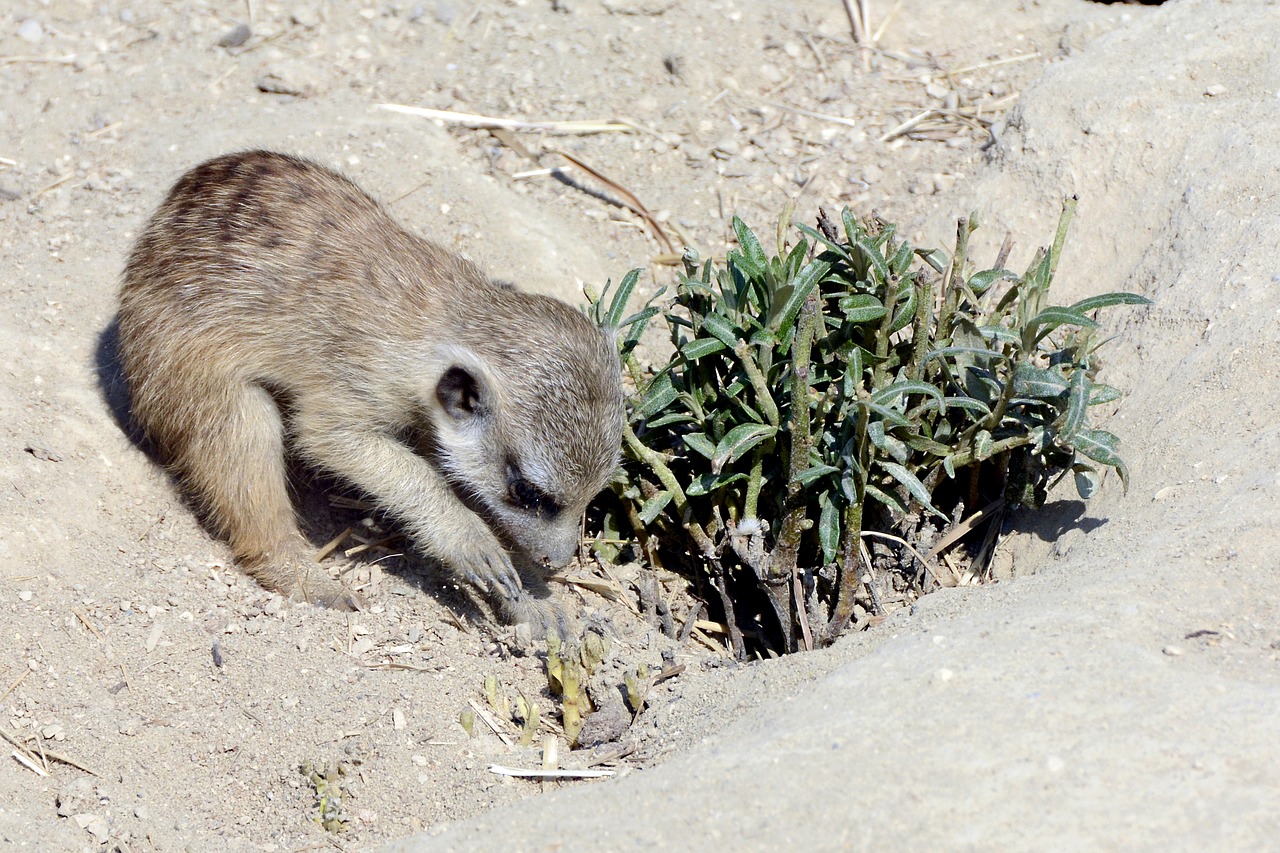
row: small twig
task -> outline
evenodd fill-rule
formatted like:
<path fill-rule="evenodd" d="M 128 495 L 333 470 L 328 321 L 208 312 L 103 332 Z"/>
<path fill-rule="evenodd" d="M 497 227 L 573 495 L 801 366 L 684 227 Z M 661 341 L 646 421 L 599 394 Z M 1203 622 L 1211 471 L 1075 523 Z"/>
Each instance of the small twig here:
<path fill-rule="evenodd" d="M 319 549 L 314 557 L 314 562 L 320 563 L 336 549 L 337 549 L 346 538 L 353 533 L 352 527 L 346 527 L 345 529 Z"/>
<path fill-rule="evenodd" d="M 903 538 L 890 534 L 865 530 L 860 533 L 863 538 L 875 537 L 893 542 L 905 548 L 920 561 L 925 570 L 937 581 L 938 577 L 934 564 Z M 954 581 L 958 582 L 959 578 L 949 571 Z"/>
<path fill-rule="evenodd" d="M 675 248 L 662 226 L 637 197 L 622 185 L 604 175 L 600 172 L 569 153 L 559 150 L 553 150 L 548 153 L 557 154 L 614 190 L 620 195 L 625 206 L 644 219 L 651 227 L 655 236 L 665 247 L 668 252 L 674 252 Z"/>
<path fill-rule="evenodd" d="M 32 670 L 28 668 L 24 668 L 17 678 L 13 682 L 7 690 L 2 694 L 0 694 L 0 703 L 2 703 L 22 682 L 30 673 Z"/>
<path fill-rule="evenodd" d="M 81 763 L 62 754 L 51 751 L 47 751 L 42 749 L 42 755 L 47 759 L 68 765 L 96 777 L 100 777 L 100 774 Z M 11 744 L 29 755 L 31 750 L 14 734 L 0 727 L 0 736 Z"/>
<path fill-rule="evenodd" d="M 96 628 L 90 623 L 85 615 L 77 608 L 72 607 L 72 612 L 99 642 L 105 642 L 104 638 Z"/>
<path fill-rule="evenodd" d="M 532 769 L 510 768 L 494 764 L 487 769 L 494 774 L 521 778 L 546 779 L 576 779 L 599 778 L 615 775 L 615 771 L 611 770 L 585 769 Z"/>
<path fill-rule="evenodd" d="M 513 747 L 514 743 L 510 736 L 501 728 L 498 720 L 491 712 L 472 699 L 468 699 L 468 703 L 480 718 L 499 738 L 507 747 Z"/>
<path fill-rule="evenodd" d="M 947 76 L 954 76 L 975 71 L 1041 58 L 1039 51 L 1030 53 L 1017 55 L 1000 59 L 977 63 L 946 71 Z"/>
<path fill-rule="evenodd" d="M 938 110 L 930 108 L 921 112 L 897 126 L 880 137 L 878 141 L 882 143 L 890 141 L 898 137 L 905 134 L 926 120 L 938 114 Z"/>
<path fill-rule="evenodd" d="M 542 121 L 526 121 L 390 103 L 374 105 L 380 109 L 457 124 L 476 129 L 504 129 L 529 130 L 570 134 L 588 134 L 604 132 L 631 132 L 634 128 L 632 124 L 619 121 L 596 120 Z"/>
<path fill-rule="evenodd" d="M 677 637 L 678 645 L 680 648 L 687 642 L 699 618 L 705 607 L 704 602 L 698 601 L 690 611 Z"/>
<path fill-rule="evenodd" d="M 50 774 L 30 757 L 29 754 L 16 749 L 11 752 L 11 756 L 33 772 L 42 777 L 46 777 Z"/>
<path fill-rule="evenodd" d="M 61 57 L 50 56 L 18 55 L 14 56 L 0 57 L 0 65 L 4 65 L 22 63 L 41 63 L 70 65 L 75 63 L 75 54 L 69 54 Z"/>
<path fill-rule="evenodd" d="M 1000 498 L 977 511 L 956 525 L 934 545 L 927 556 L 932 560 L 972 530 L 979 524 L 988 519 L 990 515 L 1003 507 L 1004 499 Z"/>

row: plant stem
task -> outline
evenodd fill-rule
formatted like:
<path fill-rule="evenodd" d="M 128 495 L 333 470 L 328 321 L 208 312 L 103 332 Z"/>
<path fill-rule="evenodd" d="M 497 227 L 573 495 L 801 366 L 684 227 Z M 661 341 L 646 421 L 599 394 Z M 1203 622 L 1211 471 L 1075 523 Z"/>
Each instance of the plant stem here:
<path fill-rule="evenodd" d="M 924 363 L 931 343 L 930 318 L 932 311 L 932 296 L 928 283 L 918 280 L 911 285 L 916 288 L 917 305 L 913 325 L 913 338 L 909 364 L 907 370 L 909 379 L 916 381 L 921 379 Z M 937 328 L 937 334 L 941 334 L 940 324 Z"/>
<path fill-rule="evenodd" d="M 739 341 L 735 347 L 735 351 L 756 395 L 757 401 L 761 411 L 770 425 L 777 427 L 780 423 L 779 411 L 770 391 L 765 377 L 759 366 L 751 355 L 749 344 L 745 341 Z"/>
<path fill-rule="evenodd" d="M 771 575 L 774 579 L 788 577 L 796 566 L 803 523 L 806 516 L 800 496 L 803 489 L 798 477 L 808 466 L 809 451 L 811 446 L 809 402 L 811 365 L 810 358 L 818 317 L 816 290 L 806 300 L 800 312 L 800 324 L 792 350 L 790 453 L 786 500 L 787 509 L 774 553 Z"/>
<path fill-rule="evenodd" d="M 1031 436 L 1023 434 L 996 441 L 991 444 L 989 452 L 983 459 L 989 459 L 1003 452 L 1033 443 Z M 973 450 L 968 450 L 952 456 L 952 468 L 956 470 L 982 460 L 976 459 Z"/>
<path fill-rule="evenodd" d="M 875 349 L 876 363 L 873 369 L 872 384 L 873 391 L 883 387 L 887 382 L 889 371 L 889 364 L 888 357 L 890 332 L 899 289 L 899 280 L 895 277 L 884 283 L 885 290 L 884 305 L 886 312 L 876 333 Z"/>
<path fill-rule="evenodd" d="M 956 249 L 952 259 L 951 273 L 948 281 L 945 285 L 943 302 L 936 329 L 936 336 L 940 344 L 950 341 L 950 325 L 958 305 L 964 281 L 964 269 L 967 262 L 968 244 L 970 235 L 977 227 L 976 213 L 971 213 L 967 219 L 962 218 L 957 220 Z"/>
<path fill-rule="evenodd" d="M 765 444 L 773 445 L 772 440 L 764 444 L 758 445 L 754 451 L 751 471 L 749 475 L 743 510 L 743 518 L 758 518 L 757 512 L 763 477 L 763 464 L 765 453 Z"/>
<path fill-rule="evenodd" d="M 695 541 L 702 555 L 709 559 L 716 559 L 716 549 L 714 544 L 700 525 L 690 514 L 686 493 L 660 453 L 644 445 L 635 434 L 629 423 L 624 425 L 624 440 L 633 453 L 652 469 L 664 487 L 672 493 L 672 501 L 685 529 Z"/>

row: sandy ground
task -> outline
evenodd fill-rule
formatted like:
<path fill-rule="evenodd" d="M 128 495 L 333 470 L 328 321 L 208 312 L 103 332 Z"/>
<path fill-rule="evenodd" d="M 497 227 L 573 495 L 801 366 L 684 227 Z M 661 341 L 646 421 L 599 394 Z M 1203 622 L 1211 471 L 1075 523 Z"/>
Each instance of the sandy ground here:
<path fill-rule="evenodd" d="M 1280 837 L 1280 599 L 1273 586 L 1280 433 L 1275 426 L 1280 153 L 1272 129 L 1280 77 L 1263 46 L 1280 41 L 1280 14 L 1274 4 L 1177 2 L 1155 9 L 1062 0 L 901 4 L 866 71 L 838 2 L 619 0 L 254 5 L 251 33 L 240 47 L 218 45 L 246 17 L 242 7 L 148 2 L 116 5 L 31 0 L 0 20 L 0 257 L 0 729 L 81 766 L 53 761 L 46 777 L 5 754 L 0 770 L 0 842 L 19 850 L 362 850 L 425 829 L 396 849 L 638 849 L 642 847 L 1264 849 Z M 1015 582 L 939 593 L 821 654 L 739 666 L 694 643 L 674 650 L 634 613 L 636 571 L 618 569 L 619 601 L 567 587 L 559 594 L 613 637 L 618 660 L 658 665 L 665 650 L 688 669 L 655 690 L 618 779 L 600 783 L 511 782 L 486 772 L 488 763 L 534 766 L 536 751 L 507 747 L 484 727 L 470 739 L 456 720 L 492 674 L 508 695 L 542 696 L 542 666 L 430 567 L 398 556 L 362 568 L 372 608 L 353 617 L 285 603 L 238 575 L 162 474 L 120 431 L 102 344 L 126 247 L 171 182 L 200 158 L 253 145 L 291 150 L 343 168 L 407 223 L 525 286 L 576 300 L 579 288 L 645 265 L 650 286 L 670 280 L 659 234 L 554 151 L 566 151 L 633 191 L 674 242 L 722 252 L 729 213 L 767 224 L 784 205 L 874 208 L 918 237 L 944 243 L 954 215 L 978 207 L 988 244 L 1013 231 L 1019 263 L 1051 230 L 1063 194 L 1082 198 L 1059 284 L 1063 301 L 1106 290 L 1136 289 L 1157 304 L 1114 318 L 1108 381 L 1133 391 L 1110 426 L 1125 438 L 1134 487 L 1109 484 L 1087 509 L 1067 498 L 1004 544 Z M 630 119 L 640 131 L 582 136 L 516 131 L 517 147 L 488 134 L 374 109 L 384 101 L 531 120 Z M 346 762 L 345 831 L 331 835 L 314 824 L 315 794 L 299 765 Z M 925 109 L 968 107 L 966 122 L 921 124 L 924 138 L 884 138 Z M 667 578 L 677 617 L 689 599 Z"/>

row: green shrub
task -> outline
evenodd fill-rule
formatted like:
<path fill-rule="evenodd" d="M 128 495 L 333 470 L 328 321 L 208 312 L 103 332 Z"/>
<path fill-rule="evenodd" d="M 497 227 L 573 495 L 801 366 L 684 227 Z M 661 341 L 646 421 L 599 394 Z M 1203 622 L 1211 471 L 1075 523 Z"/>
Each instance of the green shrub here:
<path fill-rule="evenodd" d="M 1090 407 L 1119 399 L 1118 389 L 1095 382 L 1098 323 L 1089 315 L 1098 308 L 1148 302 L 1134 294 L 1109 293 L 1059 308 L 1047 300 L 1075 202 L 1067 201 L 1052 247 L 1039 251 L 1023 276 L 1003 269 L 1008 242 L 993 268 L 969 271 L 967 247 L 975 219 L 960 220 L 955 253 L 919 250 L 897 238 L 895 226 L 843 210 L 839 229 L 823 216 L 790 247 L 788 215 L 778 226 L 778 255 L 768 255 L 755 234 L 736 216 L 732 222 L 739 246 L 719 265 L 688 250 L 674 298 L 623 317 L 640 271 L 628 273 L 610 300 L 607 289 L 590 307 L 597 322 L 617 328 L 624 365 L 637 389 L 625 435 L 625 465 L 602 525 L 616 537 L 622 527 L 637 536 L 648 559 L 691 572 L 716 590 L 738 654 L 744 651 L 742 627 L 766 636 L 765 645 L 786 650 L 829 642 L 849 624 L 857 599 L 877 604 L 876 588 L 862 586 L 872 567 L 864 538 L 896 543 L 920 592 L 940 582 L 941 569 L 911 544 L 926 533 L 971 518 L 981 503 L 997 524 L 1002 506 L 1041 506 L 1051 478 L 1071 470 L 1081 497 L 1094 495 L 1106 467 L 1128 482 L 1116 435 L 1090 425 Z M 635 346 L 648 323 L 661 316 L 675 352 L 661 369 L 644 371 L 636 359 Z M 762 591 L 769 607 L 752 610 L 748 598 Z"/>

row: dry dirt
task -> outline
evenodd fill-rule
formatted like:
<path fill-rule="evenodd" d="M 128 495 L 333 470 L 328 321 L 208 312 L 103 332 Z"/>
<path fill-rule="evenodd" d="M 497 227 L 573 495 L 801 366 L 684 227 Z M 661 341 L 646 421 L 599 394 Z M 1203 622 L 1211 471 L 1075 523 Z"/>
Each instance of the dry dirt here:
<path fill-rule="evenodd" d="M 1265 849 L 1280 838 L 1280 600 L 1274 589 L 1280 433 L 1276 425 L 1280 149 L 1274 135 L 1280 76 L 1266 46 L 1280 43 L 1280 9 L 1269 3 L 1174 2 L 1158 8 L 1064 0 L 993 0 L 873 3 L 873 26 L 886 25 L 868 66 L 851 41 L 842 5 L 832 0 L 426 0 L 420 3 L 105 3 L 17 0 L 0 21 L 0 730 L 35 752 L 59 753 L 44 775 L 1 750 L 0 847 L 37 850 L 365 850 L 424 829 L 396 849 L 749 848 Z M 988 248 L 1012 230 L 1018 264 L 1050 233 L 1063 194 L 1082 198 L 1060 283 L 1063 301 L 1106 290 L 1136 289 L 1157 304 L 1115 318 L 1107 381 L 1133 391 L 1110 426 L 1125 438 L 1134 481 L 1127 497 L 1111 482 L 1087 509 L 1066 498 L 1004 543 L 1005 584 L 939 593 L 821 654 L 742 666 L 692 642 L 673 652 L 686 671 L 655 689 L 619 778 L 602 783 L 513 781 L 487 772 L 488 764 L 536 766 L 536 750 L 507 747 L 481 724 L 470 739 L 457 720 L 489 675 L 549 707 L 541 665 L 428 566 L 395 556 L 362 567 L 371 609 L 351 616 L 283 602 L 239 576 L 166 479 L 117 425 L 105 342 L 124 252 L 173 179 L 204 157 L 249 146 L 285 149 L 340 167 L 412 227 L 477 259 L 494 274 L 568 299 L 640 265 L 649 287 L 671 280 L 659 232 L 556 151 L 565 151 L 633 192 L 673 242 L 720 254 L 733 211 L 765 231 L 789 198 L 805 219 L 820 205 L 880 211 L 916 239 L 945 244 L 953 216 L 978 207 Z M 659 666 L 670 645 L 627 605 L 638 602 L 635 569 L 615 569 L 621 600 L 570 587 L 558 592 L 610 636 L 621 661 Z M 571 136 L 519 129 L 509 138 L 378 109 L 386 102 L 533 121 L 628 119 L 632 131 Z M 344 832 L 318 828 L 316 795 L 300 765 L 347 762 Z M 243 21 L 251 31 L 239 47 L 220 44 Z M 936 115 L 894 137 L 901 124 L 932 108 Z M 689 600 L 667 579 L 678 618 Z"/>

